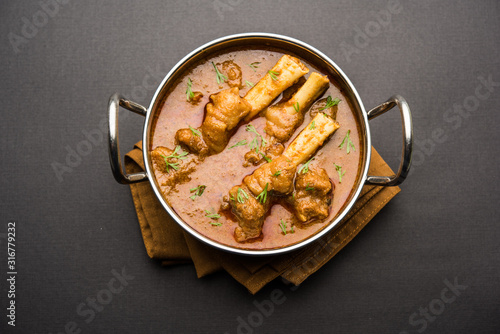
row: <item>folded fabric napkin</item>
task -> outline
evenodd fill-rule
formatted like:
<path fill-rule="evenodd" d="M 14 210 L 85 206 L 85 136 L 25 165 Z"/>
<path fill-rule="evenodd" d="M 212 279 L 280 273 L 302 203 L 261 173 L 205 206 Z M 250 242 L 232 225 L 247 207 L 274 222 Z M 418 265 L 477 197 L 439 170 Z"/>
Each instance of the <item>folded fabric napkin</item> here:
<path fill-rule="evenodd" d="M 262 257 L 251 257 L 233 254 L 218 250 L 199 241 L 186 232 L 170 217 L 156 197 L 148 181 L 129 185 L 132 195 L 147 253 L 152 258 L 161 260 L 163 265 L 172 265 L 182 263 L 193 262 L 199 278 L 223 269 L 254 294 L 271 281 L 280 276 L 293 284 L 298 285 L 324 265 L 358 234 L 363 227 L 400 191 L 400 187 L 364 186 L 357 201 L 338 227 L 313 243 L 295 251 L 281 255 Z M 133 173 L 145 170 L 142 154 L 142 142 L 138 142 L 125 158 L 125 166 L 128 173 Z M 372 154 L 369 175 L 390 175 L 395 174 L 376 151 L 372 147 Z"/>

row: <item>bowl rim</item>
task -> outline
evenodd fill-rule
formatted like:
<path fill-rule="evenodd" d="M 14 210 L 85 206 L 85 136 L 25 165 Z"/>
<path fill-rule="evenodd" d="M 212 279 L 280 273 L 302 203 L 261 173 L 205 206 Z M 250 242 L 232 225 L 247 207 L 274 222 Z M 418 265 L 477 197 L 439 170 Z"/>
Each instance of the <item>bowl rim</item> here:
<path fill-rule="evenodd" d="M 229 35 L 215 39 L 202 45 L 189 53 L 179 61 L 166 75 L 158 87 L 149 105 L 144 123 L 143 136 L 143 156 L 145 167 L 149 182 L 156 196 L 171 218 L 175 220 L 184 230 L 197 239 L 215 248 L 228 252 L 242 255 L 261 256 L 265 256 L 281 254 L 296 250 L 314 242 L 322 237 L 335 228 L 350 211 L 357 200 L 366 180 L 370 163 L 371 155 L 371 134 L 367 114 L 359 94 L 350 80 L 337 64 L 322 52 L 310 45 L 297 39 L 279 34 L 259 32 L 249 32 Z M 364 149 L 365 155 L 365 163 L 361 172 L 359 183 L 356 190 L 348 204 L 344 206 L 342 212 L 326 226 L 318 232 L 299 242 L 294 244 L 279 248 L 259 250 L 257 249 L 245 249 L 233 247 L 220 243 L 205 236 L 193 228 L 182 219 L 170 206 L 164 198 L 156 183 L 149 156 L 148 151 L 150 140 L 150 132 L 152 124 L 154 108 L 168 81 L 178 69 L 196 55 L 211 47 L 224 42 L 241 39 L 250 39 L 248 38 L 276 40 L 294 44 L 307 50 L 320 58 L 334 68 L 337 73 L 349 88 L 359 107 L 362 120 L 364 124 L 365 145 Z"/>

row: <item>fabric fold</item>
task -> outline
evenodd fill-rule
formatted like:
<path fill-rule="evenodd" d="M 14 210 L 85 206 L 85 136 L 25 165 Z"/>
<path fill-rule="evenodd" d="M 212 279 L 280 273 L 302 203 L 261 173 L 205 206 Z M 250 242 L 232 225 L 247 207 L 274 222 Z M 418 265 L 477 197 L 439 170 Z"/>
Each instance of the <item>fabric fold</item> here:
<path fill-rule="evenodd" d="M 400 187 L 364 186 L 358 199 L 347 215 L 337 227 L 313 243 L 298 250 L 281 255 L 262 257 L 250 257 L 225 252 L 214 248 L 198 240 L 185 231 L 170 217 L 154 194 L 153 190 L 148 182 L 130 184 L 131 192 L 147 254 L 152 258 L 161 260 L 162 265 L 172 265 L 193 262 L 198 278 L 223 270 L 227 272 L 236 280 L 254 294 L 270 282 L 280 276 L 293 284 L 298 285 L 319 269 L 332 258 L 355 237 L 378 212 L 400 191 Z M 139 142 L 125 157 L 125 168 L 129 174 L 145 170 L 142 154 L 142 142 Z M 393 175 L 394 173 L 373 147 L 369 175 Z"/>

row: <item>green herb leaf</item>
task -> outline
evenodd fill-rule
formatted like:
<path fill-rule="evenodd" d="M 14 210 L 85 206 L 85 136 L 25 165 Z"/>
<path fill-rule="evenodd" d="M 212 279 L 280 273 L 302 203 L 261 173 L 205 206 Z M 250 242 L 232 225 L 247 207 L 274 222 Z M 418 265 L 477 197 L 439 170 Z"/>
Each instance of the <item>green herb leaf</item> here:
<path fill-rule="evenodd" d="M 209 218 L 217 220 L 218 219 L 221 217 L 219 214 L 215 213 L 215 211 L 215 210 L 212 209 L 214 212 L 209 212 L 211 211 L 205 210 L 206 214 L 205 216 Z"/>
<path fill-rule="evenodd" d="M 343 182 L 342 181 L 342 178 L 346 171 L 342 171 L 342 166 L 340 166 L 336 164 L 334 164 L 334 165 L 339 177 L 339 183 Z"/>
<path fill-rule="evenodd" d="M 194 136 L 200 137 L 201 135 L 200 131 L 197 130 L 193 128 L 189 125 L 188 124 L 189 129 L 190 129 Z"/>
<path fill-rule="evenodd" d="M 274 81 L 278 80 L 278 75 L 279 77 L 280 73 L 276 71 L 273 71 L 269 70 L 268 73 L 272 79 Z"/>
<path fill-rule="evenodd" d="M 291 233 L 294 233 L 294 225 L 291 225 Z"/>
<path fill-rule="evenodd" d="M 228 79 L 227 76 L 226 76 L 220 72 L 216 65 L 215 65 L 213 61 L 212 64 L 216 72 L 216 80 L 219 85 L 224 82 Z"/>
<path fill-rule="evenodd" d="M 310 183 L 308 183 L 305 189 L 307 191 L 312 191 L 316 189 L 308 184 Z"/>
<path fill-rule="evenodd" d="M 248 195 L 243 189 L 239 188 L 238 189 L 237 194 L 237 198 L 238 202 L 242 204 L 246 202 L 244 201 L 249 198 Z"/>
<path fill-rule="evenodd" d="M 315 121 L 312 121 L 312 122 L 309 128 L 310 129 L 312 130 L 316 128 L 315 125 Z"/>
<path fill-rule="evenodd" d="M 325 107 L 319 109 L 319 111 L 321 111 L 327 109 L 336 105 L 338 105 L 341 100 L 338 98 L 332 99 L 332 97 L 328 95 Z"/>
<path fill-rule="evenodd" d="M 216 226 L 222 226 L 222 223 L 216 222 L 210 222 L 211 225 Z"/>
<path fill-rule="evenodd" d="M 276 176 L 276 177 L 280 175 L 281 175 L 281 170 L 276 171 L 273 175 L 274 176 Z"/>
<path fill-rule="evenodd" d="M 259 67 L 258 65 L 262 62 L 254 62 L 250 64 L 247 65 L 255 71 L 257 70 L 255 69 Z"/>
<path fill-rule="evenodd" d="M 264 204 L 265 203 L 267 199 L 267 195 L 268 183 L 266 183 L 266 185 L 262 192 L 257 196 L 257 200 L 262 204 Z"/>
<path fill-rule="evenodd" d="M 280 219 L 280 224 L 279 226 L 282 232 L 282 233 L 286 235 L 287 234 L 286 227 L 287 223 L 282 220 L 284 219 Z"/>
<path fill-rule="evenodd" d="M 243 141 L 238 142 L 232 146 L 228 148 L 230 149 L 235 147 L 242 146 L 247 144 L 247 141 L 245 140 L 241 140 Z"/>
<path fill-rule="evenodd" d="M 247 124 L 245 130 L 252 133 L 253 133 L 259 137 L 260 137 L 261 141 L 261 145 L 259 146 L 266 146 L 267 142 L 263 137 L 256 129 L 252 124 Z"/>
<path fill-rule="evenodd" d="M 266 153 L 261 152 L 257 152 L 262 155 L 262 156 L 268 163 L 272 161 L 273 160 L 264 154 Z"/>
<path fill-rule="evenodd" d="M 297 103 L 293 104 L 293 106 L 296 112 L 299 113 L 300 111 L 300 109 L 299 102 L 295 102 Z"/>
<path fill-rule="evenodd" d="M 310 162 L 316 158 L 313 157 L 309 160 L 302 166 L 301 167 L 298 171 L 298 173 L 302 173 L 301 172 L 304 174 L 308 172 L 309 170 L 309 164 L 312 163 Z"/>
<path fill-rule="evenodd" d="M 160 156 L 164 159 L 166 166 L 166 170 L 168 174 L 169 172 L 169 168 L 176 170 L 180 169 L 179 168 L 179 163 L 175 162 L 169 162 L 168 159 L 173 158 L 180 159 L 182 160 L 188 158 L 185 156 L 189 153 L 188 152 L 184 152 L 178 153 L 181 148 L 178 144 L 175 149 L 173 153 L 167 156 L 163 155 Z"/>
<path fill-rule="evenodd" d="M 252 82 L 245 80 L 245 84 L 249 87 L 251 88 L 255 86 L 254 85 Z"/>
<path fill-rule="evenodd" d="M 348 155 L 350 152 L 351 147 L 353 151 L 355 151 L 355 147 L 353 143 L 350 138 L 350 130 L 348 130 L 348 131 L 342 142 L 339 146 L 342 150 L 346 145 L 346 150 Z"/>
<path fill-rule="evenodd" d="M 192 90 L 192 82 L 190 78 L 188 78 L 187 85 L 186 93 L 186 97 L 187 101 L 191 101 L 194 97 L 194 94 Z"/>
<path fill-rule="evenodd" d="M 251 150 L 255 149 L 256 153 L 259 153 L 259 146 L 257 138 L 255 138 L 250 142 L 249 146 L 250 150 Z"/>
<path fill-rule="evenodd" d="M 195 193 L 191 196 L 190 197 L 193 201 L 198 197 L 202 196 L 203 193 L 206 188 L 206 185 L 199 185 L 195 188 L 190 189 L 191 194 L 192 193 L 194 192 Z"/>

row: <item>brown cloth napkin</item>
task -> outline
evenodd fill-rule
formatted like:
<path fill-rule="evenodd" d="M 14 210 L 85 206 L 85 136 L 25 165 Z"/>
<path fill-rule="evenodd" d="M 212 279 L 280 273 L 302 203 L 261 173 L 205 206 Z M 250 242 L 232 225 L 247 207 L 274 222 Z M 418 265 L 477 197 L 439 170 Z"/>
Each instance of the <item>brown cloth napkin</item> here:
<path fill-rule="evenodd" d="M 199 278 L 220 270 L 225 270 L 254 294 L 271 281 L 280 276 L 293 284 L 298 285 L 324 265 L 355 237 L 366 224 L 400 191 L 399 187 L 364 186 L 357 201 L 338 227 L 315 242 L 298 250 L 286 254 L 264 257 L 251 257 L 233 254 L 218 250 L 199 241 L 184 231 L 168 214 L 161 205 L 148 182 L 143 182 L 130 185 L 132 195 L 147 253 L 152 258 L 161 260 L 163 265 L 170 265 L 189 262 L 193 262 Z M 128 174 L 145 170 L 142 155 L 142 142 L 138 142 L 132 151 L 125 156 L 125 164 Z M 369 173 L 371 175 L 390 175 L 395 174 L 373 148 Z"/>

